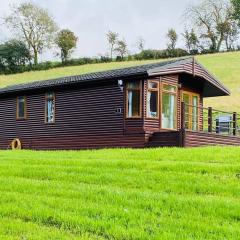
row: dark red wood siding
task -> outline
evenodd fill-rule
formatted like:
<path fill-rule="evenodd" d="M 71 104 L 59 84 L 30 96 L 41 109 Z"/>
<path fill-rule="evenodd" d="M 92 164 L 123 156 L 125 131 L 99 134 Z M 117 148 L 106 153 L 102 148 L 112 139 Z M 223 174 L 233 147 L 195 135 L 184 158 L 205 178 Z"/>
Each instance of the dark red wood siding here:
<path fill-rule="evenodd" d="M 187 130 L 185 134 L 185 147 L 195 147 L 213 145 L 235 145 L 239 146 L 240 144 L 240 137 L 236 136 L 226 136 L 213 133 L 199 132 L 189 131 Z"/>
<path fill-rule="evenodd" d="M 145 135 L 143 131 L 126 132 L 124 128 L 124 95 L 116 81 L 98 85 L 86 86 L 73 89 L 55 91 L 56 99 L 56 120 L 55 124 L 45 124 L 44 118 L 45 116 L 45 93 L 34 93 L 27 95 L 27 110 L 28 120 L 16 121 L 16 96 L 0 99 L 0 149 L 6 149 L 14 138 L 19 138 L 23 144 L 23 148 L 44 149 L 73 149 L 86 148 L 109 147 L 122 146 L 143 147 L 145 143 Z M 133 126 L 138 125 L 142 127 L 142 120 L 133 121 L 127 124 Z M 116 113 L 116 108 L 121 108 L 123 113 Z"/>
<path fill-rule="evenodd" d="M 27 95 L 27 114 L 28 118 L 25 120 L 16 120 L 16 95 L 0 98 L 0 149 L 7 149 L 14 138 L 19 138 L 23 144 L 23 148 L 42 149 L 78 149 L 85 148 L 118 147 L 173 146 L 181 146 L 181 131 L 167 131 L 160 129 L 160 119 L 148 119 L 146 113 L 147 79 L 141 78 L 143 91 L 142 96 L 142 117 L 137 119 L 125 119 L 125 111 L 126 101 L 124 92 L 118 85 L 117 80 L 110 80 L 99 83 L 93 83 L 86 85 L 65 88 L 51 89 L 46 89 L 46 91 L 54 90 L 56 98 L 56 120 L 54 124 L 45 124 L 45 91 L 32 92 L 20 95 Z M 219 136 L 215 134 L 210 134 L 187 132 L 185 140 L 185 146 L 200 146 L 205 144 L 240 144 L 239 138 L 235 137 Z M 178 86 L 179 82 L 184 87 L 189 87 L 201 93 L 201 84 L 190 86 L 189 75 L 170 75 L 153 78 L 161 83 L 170 83 Z M 181 108 L 180 88 L 178 94 L 178 110 L 177 114 L 178 124 L 178 130 L 180 130 Z M 116 113 L 117 108 L 122 110 Z M 202 95 L 201 97 L 200 105 L 202 105 Z"/>

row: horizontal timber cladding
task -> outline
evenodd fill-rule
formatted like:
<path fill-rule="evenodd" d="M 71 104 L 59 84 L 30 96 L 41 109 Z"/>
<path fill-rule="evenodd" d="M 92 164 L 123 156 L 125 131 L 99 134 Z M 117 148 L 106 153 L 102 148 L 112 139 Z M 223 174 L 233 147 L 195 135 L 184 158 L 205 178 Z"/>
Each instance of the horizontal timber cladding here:
<path fill-rule="evenodd" d="M 186 130 L 185 135 L 185 147 L 195 147 L 213 145 L 235 145 L 240 146 L 240 137 L 234 136 L 226 136 L 213 133 L 199 132 L 197 132 Z"/>
<path fill-rule="evenodd" d="M 160 131 L 162 132 L 157 132 L 153 133 L 153 134 L 149 139 L 148 147 L 179 147 L 181 143 L 181 135 L 180 131 Z"/>
<path fill-rule="evenodd" d="M 110 147 L 123 147 L 127 146 L 136 147 L 144 147 L 145 141 L 145 134 L 143 131 L 142 120 L 136 120 L 138 124 L 133 119 L 128 122 L 128 127 L 139 125 L 138 129 L 127 134 L 124 124 L 124 96 L 123 92 L 118 85 L 117 81 L 109 81 L 108 83 L 91 85 L 92 86 L 76 87 L 73 89 L 59 89 L 54 91 L 56 99 L 55 106 L 55 123 L 51 124 L 45 124 L 45 92 L 36 92 L 27 95 L 27 120 L 16 120 L 16 96 L 0 99 L 0 149 L 6 149 L 14 138 L 19 138 L 23 144 L 23 148 L 44 149 L 74 149 L 87 148 Z M 120 108 L 122 111 L 115 111 Z M 140 132 L 140 124 L 142 127 Z"/>

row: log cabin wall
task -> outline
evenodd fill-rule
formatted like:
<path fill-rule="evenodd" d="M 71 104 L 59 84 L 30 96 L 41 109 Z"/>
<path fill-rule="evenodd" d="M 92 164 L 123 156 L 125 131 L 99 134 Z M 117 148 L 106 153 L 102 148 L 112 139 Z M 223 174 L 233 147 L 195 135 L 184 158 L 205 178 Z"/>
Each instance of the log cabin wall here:
<path fill-rule="evenodd" d="M 94 84 L 90 86 L 79 87 L 72 89 L 61 89 L 55 90 L 55 123 L 51 124 L 45 124 L 45 91 L 27 94 L 27 120 L 16 120 L 16 102 L 17 100 L 15 95 L 10 97 L 0 99 L 0 149 L 7 149 L 11 141 L 15 138 L 19 138 L 23 144 L 23 148 L 42 149 L 75 149 L 88 148 L 111 147 L 143 147 L 145 143 L 145 134 L 143 132 L 134 132 L 130 134 L 125 134 L 124 123 L 124 94 L 118 85 L 117 81 L 112 81 L 102 84 Z M 120 113 L 116 113 L 117 108 L 122 109 Z M 131 122 L 133 126 L 137 125 L 136 122 Z M 143 124 L 140 119 L 139 125 Z M 128 121 L 127 125 L 131 125 Z M 24 95 L 21 92 L 20 96 Z M 50 91 L 51 89 L 45 90 Z"/>
<path fill-rule="evenodd" d="M 186 130 L 185 137 L 185 147 L 196 147 L 214 145 L 232 145 L 239 146 L 240 144 L 240 138 L 236 136 L 220 135 L 221 134 L 202 132 L 197 132 Z"/>

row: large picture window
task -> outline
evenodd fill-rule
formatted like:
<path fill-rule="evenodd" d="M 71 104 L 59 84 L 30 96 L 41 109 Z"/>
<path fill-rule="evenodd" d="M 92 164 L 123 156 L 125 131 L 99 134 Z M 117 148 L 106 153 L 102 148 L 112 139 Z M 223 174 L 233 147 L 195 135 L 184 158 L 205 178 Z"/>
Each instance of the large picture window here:
<path fill-rule="evenodd" d="M 176 129 L 177 127 L 177 88 L 176 86 L 163 84 L 162 89 L 162 128 L 165 129 Z"/>
<path fill-rule="evenodd" d="M 26 97 L 24 96 L 21 96 L 17 97 L 17 119 L 26 119 Z"/>
<path fill-rule="evenodd" d="M 126 114 L 128 118 L 137 118 L 141 116 L 141 90 L 140 81 L 130 81 L 132 82 L 128 82 L 126 88 L 126 92 L 127 110 L 127 114 Z"/>
<path fill-rule="evenodd" d="M 158 112 L 159 104 L 158 106 L 159 98 L 159 83 L 156 81 L 149 81 L 148 84 L 147 101 L 147 117 L 150 118 L 158 118 Z"/>
<path fill-rule="evenodd" d="M 54 123 L 55 121 L 55 94 L 52 92 L 48 92 L 47 94 L 46 92 L 45 101 L 45 122 L 48 123 Z"/>

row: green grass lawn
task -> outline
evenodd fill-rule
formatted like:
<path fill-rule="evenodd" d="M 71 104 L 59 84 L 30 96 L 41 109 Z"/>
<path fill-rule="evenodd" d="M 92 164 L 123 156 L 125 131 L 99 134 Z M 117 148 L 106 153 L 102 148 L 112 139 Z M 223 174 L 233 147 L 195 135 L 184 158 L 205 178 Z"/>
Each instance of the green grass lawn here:
<path fill-rule="evenodd" d="M 0 151 L 0 239 L 105 239 L 206 239 L 216 240 L 227 239 L 240 239 L 240 148 L 235 147 L 207 147 L 209 148 L 185 149 L 144 149 L 140 150 L 120 149 L 110 150 L 48 152 L 20 151 Z"/>
<path fill-rule="evenodd" d="M 232 53 L 224 53 L 198 56 L 197 59 L 212 73 L 218 78 L 230 89 L 232 93 L 231 97 L 221 97 L 208 99 L 205 101 L 205 105 L 214 107 L 221 110 L 229 110 L 236 111 L 240 112 L 240 52 L 234 52 Z M 28 72 L 20 74 L 10 75 L 0 75 L 0 87 L 39 80 L 43 80 L 56 78 L 66 76 L 83 74 L 87 73 L 100 71 L 132 66 L 154 62 L 158 62 L 162 60 L 151 60 L 147 61 L 141 61 L 121 62 L 107 63 L 86 65 L 70 67 L 58 68 L 45 71 Z"/>

